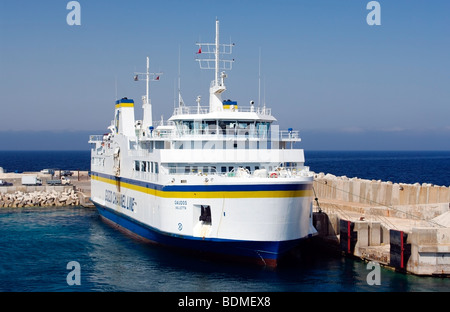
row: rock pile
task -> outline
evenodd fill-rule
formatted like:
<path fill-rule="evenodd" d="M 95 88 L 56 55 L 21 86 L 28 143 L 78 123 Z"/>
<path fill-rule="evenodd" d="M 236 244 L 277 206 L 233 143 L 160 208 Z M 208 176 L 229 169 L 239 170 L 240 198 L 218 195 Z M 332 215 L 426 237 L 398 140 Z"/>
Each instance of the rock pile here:
<path fill-rule="evenodd" d="M 30 193 L 26 193 L 19 191 L 14 193 L 4 194 L 0 194 L 0 207 L 24 207 L 47 206 L 62 206 L 79 205 L 80 201 L 78 196 L 74 190 L 67 190 L 62 192 L 58 192 L 54 190 L 50 191 L 35 191 Z"/>

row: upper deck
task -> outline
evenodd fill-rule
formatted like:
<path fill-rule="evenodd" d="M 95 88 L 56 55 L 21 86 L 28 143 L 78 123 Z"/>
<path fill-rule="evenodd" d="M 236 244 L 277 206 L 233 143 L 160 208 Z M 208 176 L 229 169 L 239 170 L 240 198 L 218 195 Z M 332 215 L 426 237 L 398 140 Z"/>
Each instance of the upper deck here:
<path fill-rule="evenodd" d="M 218 119 L 232 119 L 249 120 L 253 120 L 276 121 L 276 119 L 272 116 L 271 112 L 271 108 L 261 107 L 254 107 L 254 105 L 248 107 L 244 107 L 236 105 L 228 105 L 224 104 L 224 109 L 221 111 L 210 111 L 210 106 L 182 106 L 175 108 L 172 117 L 168 120 L 199 119 L 205 119 L 209 118 Z"/>

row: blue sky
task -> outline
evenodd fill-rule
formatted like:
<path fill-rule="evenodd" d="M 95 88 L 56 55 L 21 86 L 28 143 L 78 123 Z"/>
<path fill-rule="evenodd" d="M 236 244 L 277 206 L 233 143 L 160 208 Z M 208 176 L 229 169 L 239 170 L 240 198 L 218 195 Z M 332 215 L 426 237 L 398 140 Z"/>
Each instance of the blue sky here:
<path fill-rule="evenodd" d="M 0 149 L 24 149 L 50 145 L 49 138 L 64 133 L 83 147 L 88 149 L 86 133 L 103 133 L 113 117 L 117 81 L 117 97 L 133 98 L 138 104 L 145 91 L 144 82 L 133 82 L 133 71 L 145 71 L 145 57 L 150 56 L 151 70 L 165 72 L 160 81 L 150 84 L 154 119 L 169 118 L 174 108 L 174 95 L 178 74 L 178 55 L 181 50 L 181 92 L 186 103 L 194 106 L 197 95 L 201 95 L 207 105 L 209 81 L 213 79 L 213 71 L 201 71 L 195 59 L 196 42 L 213 42 L 216 16 L 220 21 L 221 41 L 235 43 L 233 68 L 228 74 L 226 98 L 237 100 L 242 106 L 258 98 L 258 63 L 261 50 L 261 94 L 283 129 L 291 127 L 301 131 L 305 149 L 423 149 L 450 150 L 450 1 L 378 1 L 381 8 L 381 26 L 368 26 L 366 0 L 281 0 L 273 1 L 257 0 L 202 1 L 198 0 L 130 1 L 81 0 L 81 26 L 69 26 L 66 21 L 68 0 L 36 1 L 0 1 L 0 91 L 2 98 L 0 117 Z M 19 135 L 24 145 L 12 144 L 15 135 Z M 136 117 L 140 119 L 141 111 L 137 104 Z M 24 130 L 34 139 L 27 142 Z"/>

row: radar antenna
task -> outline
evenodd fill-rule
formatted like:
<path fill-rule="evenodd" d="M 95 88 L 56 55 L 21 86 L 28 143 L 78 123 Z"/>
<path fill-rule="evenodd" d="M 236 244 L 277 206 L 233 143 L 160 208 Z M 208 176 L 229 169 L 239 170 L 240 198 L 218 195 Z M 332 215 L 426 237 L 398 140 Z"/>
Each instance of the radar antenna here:
<path fill-rule="evenodd" d="M 215 69 L 215 74 L 214 79 L 211 84 L 210 91 L 210 112 L 223 110 L 221 97 L 221 93 L 226 90 L 224 79 L 227 77 L 224 71 L 219 74 L 219 70 L 231 70 L 234 59 L 230 59 L 220 58 L 221 55 L 229 55 L 232 53 L 232 49 L 235 45 L 234 43 L 226 44 L 219 44 L 219 21 L 216 19 L 216 32 L 215 43 L 195 43 L 199 48 L 197 54 L 196 61 L 198 61 L 201 69 Z"/>

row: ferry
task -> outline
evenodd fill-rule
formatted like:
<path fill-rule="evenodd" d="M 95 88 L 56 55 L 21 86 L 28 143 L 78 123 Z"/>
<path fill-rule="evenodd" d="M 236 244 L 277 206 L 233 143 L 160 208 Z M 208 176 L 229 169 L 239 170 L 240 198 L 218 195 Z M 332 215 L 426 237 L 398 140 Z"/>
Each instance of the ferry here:
<path fill-rule="evenodd" d="M 146 77 L 146 95 L 142 96 L 142 120 L 135 120 L 135 101 L 124 97 L 116 101 L 113 119 L 105 135 L 90 135 L 91 151 L 91 200 L 104 220 L 144 240 L 163 245 L 225 258 L 234 258 L 276 268 L 281 257 L 305 239 L 318 234 L 312 223 L 313 173 L 305 164 L 304 151 L 294 144 L 301 141 L 298 130 L 280 130 L 270 108 L 250 101 L 249 106 L 243 106 L 235 100 L 222 99 L 226 89 L 225 80 L 234 60 L 230 58 L 234 44 L 219 44 L 219 21 L 216 20 L 215 43 L 197 43 L 198 49 L 196 60 L 202 69 L 214 69 L 214 77 L 209 88 L 209 106 L 202 106 L 200 95 L 194 105 L 188 107 L 181 98 L 171 117 L 165 121 L 152 122 L 152 106 L 149 96 L 149 83 L 159 79 L 159 73 L 149 73 L 149 60 L 147 56 L 147 72 L 135 74 L 135 80 L 139 80 L 139 75 Z"/>

